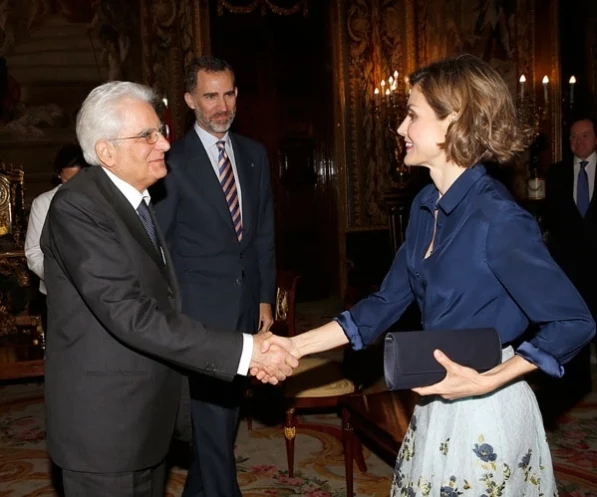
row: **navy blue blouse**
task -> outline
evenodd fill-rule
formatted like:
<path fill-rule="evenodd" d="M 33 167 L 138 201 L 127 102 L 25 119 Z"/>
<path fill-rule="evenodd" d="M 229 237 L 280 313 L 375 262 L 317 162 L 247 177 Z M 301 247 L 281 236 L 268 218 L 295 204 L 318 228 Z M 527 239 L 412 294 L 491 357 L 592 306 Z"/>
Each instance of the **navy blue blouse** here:
<path fill-rule="evenodd" d="M 380 289 L 336 318 L 356 351 L 372 342 L 396 321 L 415 297 L 421 311 L 423 330 L 482 328 L 492 327 L 497 330 L 504 345 L 519 341 L 515 352 L 551 376 L 560 377 L 565 373 L 562 365 L 571 359 L 595 335 L 595 324 L 583 299 L 547 251 L 535 219 L 517 204 L 503 185 L 489 176 L 484 166 L 478 165 L 465 170 L 438 202 L 439 193 L 433 184 L 426 186 L 413 201 L 405 242 L 400 248 Z M 425 260 L 425 255 L 433 236 L 435 207 L 439 210 L 433 253 Z M 522 339 L 530 323 L 537 324 L 537 332 L 530 337 Z"/>

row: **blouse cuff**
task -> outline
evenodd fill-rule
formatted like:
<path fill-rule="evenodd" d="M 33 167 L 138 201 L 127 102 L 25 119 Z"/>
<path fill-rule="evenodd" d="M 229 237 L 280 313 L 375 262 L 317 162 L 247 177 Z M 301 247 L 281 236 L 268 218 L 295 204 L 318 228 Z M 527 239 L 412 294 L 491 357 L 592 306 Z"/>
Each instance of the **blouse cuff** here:
<path fill-rule="evenodd" d="M 516 351 L 517 354 L 538 367 L 542 371 L 551 376 L 557 378 L 561 378 L 564 374 L 564 367 L 551 355 L 534 346 L 534 345 L 526 341 L 520 345 Z"/>
<path fill-rule="evenodd" d="M 362 338 L 350 312 L 351 311 L 345 311 L 333 319 L 342 327 L 344 332 L 349 340 L 353 349 L 356 350 L 360 350 L 364 348 L 364 344 Z"/>

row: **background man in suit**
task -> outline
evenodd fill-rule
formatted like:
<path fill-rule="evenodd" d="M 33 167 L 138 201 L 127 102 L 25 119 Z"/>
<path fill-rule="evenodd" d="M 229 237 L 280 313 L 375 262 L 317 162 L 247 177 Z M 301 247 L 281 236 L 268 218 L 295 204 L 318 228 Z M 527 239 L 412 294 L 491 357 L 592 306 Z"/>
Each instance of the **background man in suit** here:
<path fill-rule="evenodd" d="M 187 68 L 185 102 L 194 112 L 196 119 L 194 126 L 182 139 L 174 143 L 167 159 L 170 171 L 163 184 L 165 197 L 156 205 L 157 217 L 167 239 L 181 286 L 183 312 L 215 329 L 234 329 L 240 332 L 267 331 L 273 322 L 272 307 L 275 297 L 275 269 L 274 220 L 268 159 L 264 147 L 251 139 L 228 132 L 235 116 L 237 91 L 232 68 L 225 62 L 210 56 L 194 59 Z M 195 439 L 195 459 L 191 462 L 183 496 L 188 497 L 240 497 L 233 449 L 238 421 L 239 406 L 245 387 L 242 381 L 230 385 L 202 375 L 190 375 L 191 409 Z"/>
<path fill-rule="evenodd" d="M 238 374 L 245 374 L 251 365 L 274 374 L 281 381 L 297 362 L 278 348 L 267 356 L 261 353 L 263 339 L 271 334 L 253 335 L 211 330 L 180 313 L 179 293 L 171 259 L 162 236 L 155 225 L 147 187 L 166 175 L 164 153 L 170 148 L 151 102 L 154 96 L 150 89 L 133 83 L 113 82 L 100 86 L 90 93 L 77 116 L 77 134 L 87 162 L 95 166 L 83 170 L 55 194 L 42 235 L 48 302 L 48 329 L 46 356 L 47 443 L 51 457 L 63 470 L 66 497 L 152 497 L 164 495 L 164 460 L 174 427 L 182 378 L 174 365 L 230 381 Z"/>
<path fill-rule="evenodd" d="M 597 203 L 595 194 L 597 134 L 594 120 L 587 118 L 575 120 L 571 127 L 569 139 L 572 158 L 552 165 L 546 173 L 546 198 L 545 223 L 548 233 L 549 248 L 555 259 L 575 285 L 585 300 L 594 318 L 597 317 Z M 560 384 L 561 395 L 555 395 L 553 391 L 548 394 L 553 398 L 557 398 L 560 408 L 566 408 L 591 390 L 590 357 L 590 349 L 588 345 L 567 367 L 567 372 Z"/>

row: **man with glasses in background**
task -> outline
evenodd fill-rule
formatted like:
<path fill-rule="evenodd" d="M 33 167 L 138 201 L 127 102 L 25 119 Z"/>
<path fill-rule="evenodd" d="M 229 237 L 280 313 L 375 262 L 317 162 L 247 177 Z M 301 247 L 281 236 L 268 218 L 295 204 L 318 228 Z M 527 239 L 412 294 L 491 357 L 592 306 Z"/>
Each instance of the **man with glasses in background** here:
<path fill-rule="evenodd" d="M 255 368 L 271 377 L 272 384 L 284 379 L 298 363 L 280 347 L 261 353 L 266 334 L 257 336 L 209 329 L 181 313 L 178 287 L 165 241 L 155 223 L 147 187 L 166 175 L 164 154 L 170 147 L 153 106 L 154 94 L 149 88 L 134 83 L 112 82 L 95 88 L 84 102 L 77 118 L 77 135 L 87 162 L 92 165 L 60 188 L 53 199 L 42 234 L 41 244 L 45 260 L 45 279 L 48 292 L 48 323 L 45 378 L 48 453 L 63 471 L 65 497 L 162 497 L 166 478 L 164 461 L 175 424 L 182 380 L 179 367 L 228 381 Z"/>

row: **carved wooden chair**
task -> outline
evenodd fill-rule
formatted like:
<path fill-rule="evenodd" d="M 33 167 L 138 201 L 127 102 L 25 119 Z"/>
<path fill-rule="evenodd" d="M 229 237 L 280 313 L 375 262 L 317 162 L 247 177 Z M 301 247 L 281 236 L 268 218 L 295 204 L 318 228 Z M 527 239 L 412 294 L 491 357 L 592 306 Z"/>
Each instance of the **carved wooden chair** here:
<path fill-rule="evenodd" d="M 284 383 L 282 387 L 285 400 L 285 420 L 284 431 L 287 453 L 289 477 L 294 477 L 294 447 L 298 425 L 296 419 L 297 411 L 313 410 L 328 408 L 337 408 L 341 400 L 357 391 L 354 381 L 346 376 L 343 363 L 321 356 L 323 357 L 305 357 L 300 360 L 299 365 L 290 377 Z M 363 455 L 362 449 L 359 439 L 355 437 L 351 439 L 351 451 L 347 452 L 347 440 L 338 427 L 323 425 L 310 425 L 310 428 L 329 433 L 342 439 L 345 451 L 345 457 L 354 457 L 358 467 L 362 472 L 367 470 Z"/>

